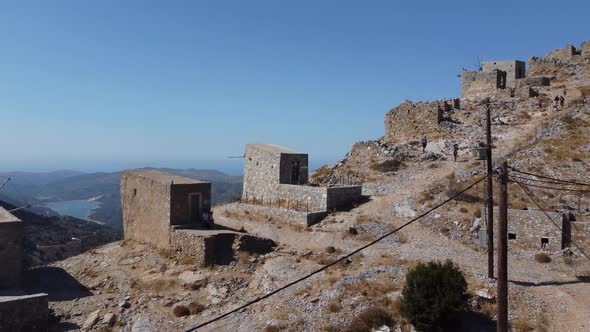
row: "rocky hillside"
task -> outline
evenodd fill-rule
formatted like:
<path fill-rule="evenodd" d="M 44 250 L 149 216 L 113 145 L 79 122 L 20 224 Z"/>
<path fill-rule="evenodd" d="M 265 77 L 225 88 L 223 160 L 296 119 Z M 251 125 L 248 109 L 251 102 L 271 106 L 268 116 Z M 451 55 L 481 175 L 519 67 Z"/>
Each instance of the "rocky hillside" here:
<path fill-rule="evenodd" d="M 68 273 L 89 290 L 83 297 L 51 302 L 51 307 L 61 317 L 63 326 L 76 326 L 91 330 L 111 329 L 125 331 L 183 330 L 216 317 L 325 265 L 398 227 L 442 202 L 483 175 L 483 163 L 471 156 L 471 149 L 483 141 L 481 101 L 462 102 L 461 108 L 445 111 L 445 120 L 427 134 L 430 142 L 423 154 L 415 137 L 392 142 L 381 139 L 357 143 L 342 160 L 319 169 L 311 176 L 315 183 L 361 182 L 370 201 L 346 212 L 333 213 L 320 223 L 307 228 L 291 226 L 254 213 L 235 214 L 228 205 L 215 208 L 216 223 L 235 229 L 242 228 L 255 235 L 273 239 L 280 246 L 275 252 L 264 255 L 241 255 L 228 265 L 201 269 L 168 253 L 128 241 L 113 243 L 51 265 Z M 481 221 L 483 184 L 477 186 L 397 233 L 338 264 L 264 300 L 205 327 L 201 331 L 348 331 L 353 321 L 365 317 L 360 313 L 382 308 L 393 322 L 379 331 L 412 331 L 413 327 L 400 315 L 400 299 L 406 272 L 420 262 L 451 259 L 465 273 L 468 283 L 467 313 L 456 321 L 456 331 L 495 331 L 495 280 L 486 278 L 486 251 L 480 247 L 475 228 Z M 494 163 L 508 160 L 511 165 L 520 169 L 590 183 L 590 139 L 586 129 L 590 121 L 590 95 L 586 93 L 590 80 L 590 60 L 571 52 L 569 58 L 558 51 L 536 59 L 530 75 L 548 75 L 550 84 L 535 87 L 537 97 L 503 94 L 492 106 Z M 513 331 L 587 331 L 590 320 L 590 262 L 578 252 L 566 257 L 562 252 L 512 245 L 509 250 L 509 317 Z M 582 210 L 590 205 L 590 197 L 535 188 L 535 192 L 543 206 L 560 211 Z M 531 207 L 532 202 L 511 183 L 509 190 L 509 205 Z M 562 95 L 565 89 L 567 96 L 565 105 L 555 112 L 548 102 L 556 95 Z M 459 144 L 458 161 L 453 160 L 452 147 Z M 542 261 L 535 259 L 539 253 L 549 258 Z"/>

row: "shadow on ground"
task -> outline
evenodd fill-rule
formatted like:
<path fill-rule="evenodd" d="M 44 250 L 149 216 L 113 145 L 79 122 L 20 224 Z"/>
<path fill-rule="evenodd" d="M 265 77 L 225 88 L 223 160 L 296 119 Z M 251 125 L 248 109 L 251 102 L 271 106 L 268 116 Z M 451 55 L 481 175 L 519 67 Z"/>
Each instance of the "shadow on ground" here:
<path fill-rule="evenodd" d="M 61 268 L 53 267 L 40 267 L 29 270 L 24 274 L 23 283 L 23 288 L 29 293 L 47 293 L 49 301 L 67 301 L 93 295 L 85 286 L 80 283 L 71 275 Z"/>
<path fill-rule="evenodd" d="M 452 329 L 455 331 L 462 332 L 493 332 L 497 330 L 496 322 L 489 317 L 481 313 L 475 312 L 463 312 L 458 318 L 456 329 Z"/>
<path fill-rule="evenodd" d="M 554 281 L 538 282 L 540 283 L 521 281 L 511 280 L 509 281 L 517 285 L 529 287 L 548 286 L 555 286 L 571 284 L 588 283 L 590 283 L 590 276 L 576 276 L 577 280 L 561 281 Z"/>

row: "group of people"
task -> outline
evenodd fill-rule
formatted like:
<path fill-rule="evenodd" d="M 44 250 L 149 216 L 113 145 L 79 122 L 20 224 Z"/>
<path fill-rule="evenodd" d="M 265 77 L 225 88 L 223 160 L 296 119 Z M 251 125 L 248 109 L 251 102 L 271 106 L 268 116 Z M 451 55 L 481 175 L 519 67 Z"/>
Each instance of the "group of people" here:
<path fill-rule="evenodd" d="M 424 135 L 421 140 L 422 149 L 422 153 L 424 153 L 428 142 L 426 135 Z M 459 145 L 455 143 L 453 146 L 453 153 L 454 161 L 456 162 L 457 160 Z"/>
<path fill-rule="evenodd" d="M 563 107 L 565 103 L 565 98 L 562 94 L 561 96 L 556 95 L 553 99 L 552 104 L 553 108 L 551 108 L 555 111 L 559 111 L 559 107 Z M 542 101 L 539 99 L 537 103 L 539 109 L 541 109 L 543 106 Z"/>
<path fill-rule="evenodd" d="M 556 95 L 553 100 L 553 110 L 556 111 L 558 110 L 558 103 L 562 108 L 564 105 L 565 99 L 563 95 L 562 96 L 558 96 Z"/>

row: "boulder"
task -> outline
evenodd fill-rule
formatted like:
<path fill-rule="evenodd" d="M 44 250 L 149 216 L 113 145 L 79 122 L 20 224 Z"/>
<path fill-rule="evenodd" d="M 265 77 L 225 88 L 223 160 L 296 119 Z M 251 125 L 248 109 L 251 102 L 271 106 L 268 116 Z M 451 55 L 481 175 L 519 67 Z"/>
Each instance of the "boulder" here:
<path fill-rule="evenodd" d="M 85 322 L 83 323 L 82 328 L 84 330 L 88 330 L 92 328 L 97 322 L 99 319 L 100 310 L 96 310 L 96 311 L 90 313 Z"/>

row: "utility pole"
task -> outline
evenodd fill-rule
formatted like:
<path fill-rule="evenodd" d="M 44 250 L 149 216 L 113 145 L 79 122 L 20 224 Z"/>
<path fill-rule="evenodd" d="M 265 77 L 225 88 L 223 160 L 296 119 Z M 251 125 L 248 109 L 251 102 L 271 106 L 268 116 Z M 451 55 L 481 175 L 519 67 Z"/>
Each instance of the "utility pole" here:
<path fill-rule="evenodd" d="M 486 224 L 487 233 L 488 267 L 488 278 L 494 278 L 494 250 L 493 229 L 494 231 L 493 222 L 493 188 L 492 184 L 493 182 L 491 174 L 492 174 L 492 147 L 491 124 L 490 104 L 484 106 L 486 113 L 486 146 L 487 148 L 486 153 L 487 175 L 486 199 L 487 213 L 486 219 L 487 225 Z"/>
<path fill-rule="evenodd" d="M 507 222 L 508 216 L 508 169 L 507 162 L 504 161 L 501 168 L 501 172 L 499 180 L 500 190 L 499 205 L 498 232 L 497 236 L 498 242 L 498 267 L 497 290 L 498 299 L 497 304 L 497 332 L 508 332 L 508 280 L 507 276 L 508 260 L 507 254 L 508 238 Z"/>

